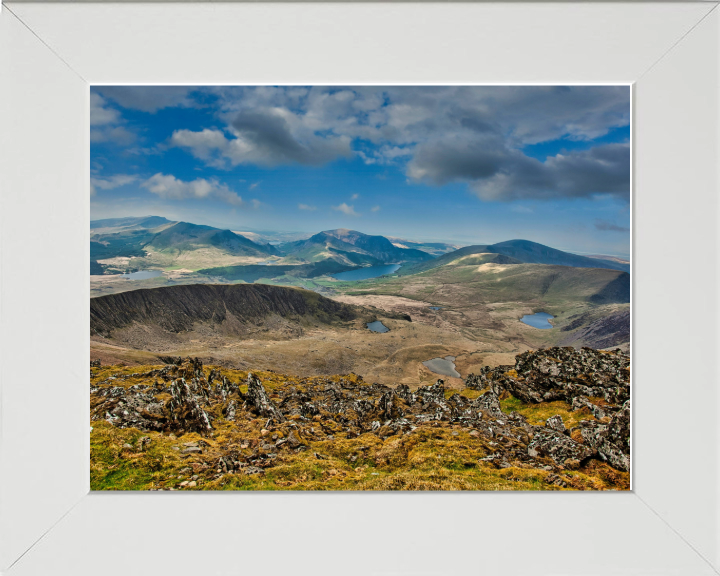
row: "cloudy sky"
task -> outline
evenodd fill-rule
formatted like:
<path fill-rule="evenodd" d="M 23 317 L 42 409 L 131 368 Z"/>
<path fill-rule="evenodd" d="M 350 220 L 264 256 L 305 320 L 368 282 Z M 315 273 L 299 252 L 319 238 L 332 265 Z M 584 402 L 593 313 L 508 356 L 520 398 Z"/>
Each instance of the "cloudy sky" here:
<path fill-rule="evenodd" d="M 371 234 L 472 244 L 524 238 L 574 252 L 628 255 L 630 238 L 630 88 L 625 86 L 533 87 L 103 87 L 91 89 L 91 218 L 154 215 L 237 230 L 314 232 L 334 228 L 350 228 Z"/>

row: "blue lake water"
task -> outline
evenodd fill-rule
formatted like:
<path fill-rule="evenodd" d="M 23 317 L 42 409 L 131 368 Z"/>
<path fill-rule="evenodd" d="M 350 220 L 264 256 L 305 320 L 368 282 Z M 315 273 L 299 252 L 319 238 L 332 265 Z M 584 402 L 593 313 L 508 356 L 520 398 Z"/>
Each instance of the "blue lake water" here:
<path fill-rule="evenodd" d="M 156 270 L 145 270 L 131 273 L 124 274 L 120 275 L 124 278 L 127 278 L 131 280 L 140 280 L 157 277 L 162 275 L 162 271 Z"/>
<path fill-rule="evenodd" d="M 429 309 L 436 311 L 443 309 L 441 308 L 443 307 L 435 306 L 430 306 Z"/>
<path fill-rule="evenodd" d="M 457 377 L 461 377 L 461 375 L 456 371 L 454 361 L 455 357 L 451 356 L 447 356 L 444 358 L 435 358 L 422 363 L 433 372 L 441 375 Z"/>
<path fill-rule="evenodd" d="M 393 273 L 400 268 L 400 264 L 387 264 L 389 265 L 384 265 L 365 267 L 332 275 L 335 279 L 343 281 L 355 281 L 364 280 L 381 276 L 387 274 Z"/>
<path fill-rule="evenodd" d="M 521 321 L 526 324 L 535 328 L 542 329 L 549 329 L 553 328 L 549 321 L 555 317 L 547 313 L 542 312 L 538 312 L 532 315 L 526 315 L 521 318 Z"/>
<path fill-rule="evenodd" d="M 376 322 L 368 323 L 367 325 L 368 329 L 369 329 L 374 332 L 383 333 L 387 332 L 390 330 L 380 321 L 374 321 Z"/>

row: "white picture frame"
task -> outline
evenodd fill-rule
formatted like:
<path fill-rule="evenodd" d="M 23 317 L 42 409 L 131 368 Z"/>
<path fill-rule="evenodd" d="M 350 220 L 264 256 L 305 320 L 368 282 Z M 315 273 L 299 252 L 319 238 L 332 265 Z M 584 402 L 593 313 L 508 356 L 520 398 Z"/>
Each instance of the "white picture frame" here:
<path fill-rule="evenodd" d="M 359 575 L 708 575 L 720 573 L 720 486 L 718 418 L 719 285 L 720 13 L 717 2 L 609 3 L 39 3 L 5 2 L 0 13 L 0 532 L 0 573 L 15 576 L 48 574 Z M 89 85 L 108 84 L 534 84 L 633 84 L 633 491 L 628 493 L 228 493 L 89 493 Z"/>

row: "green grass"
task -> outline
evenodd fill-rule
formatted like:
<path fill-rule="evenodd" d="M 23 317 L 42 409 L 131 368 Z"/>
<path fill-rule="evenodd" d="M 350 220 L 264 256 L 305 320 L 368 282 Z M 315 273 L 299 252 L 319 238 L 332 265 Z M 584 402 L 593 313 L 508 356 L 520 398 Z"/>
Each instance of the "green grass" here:
<path fill-rule="evenodd" d="M 571 406 L 567 403 L 563 401 L 546 402 L 538 404 L 526 404 L 511 395 L 508 397 L 500 401 L 501 410 L 506 413 L 517 412 L 526 417 L 529 423 L 535 425 L 543 425 L 548 418 L 557 415 L 561 416 L 567 429 L 577 426 L 581 420 L 595 420 L 587 408 L 576 411 L 572 411 Z"/>

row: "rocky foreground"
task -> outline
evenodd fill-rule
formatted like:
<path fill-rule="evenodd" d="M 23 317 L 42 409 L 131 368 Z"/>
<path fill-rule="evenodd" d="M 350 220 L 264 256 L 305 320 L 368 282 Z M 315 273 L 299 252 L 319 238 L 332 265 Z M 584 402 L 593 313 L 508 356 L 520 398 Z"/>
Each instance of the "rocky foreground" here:
<path fill-rule="evenodd" d="M 251 373 L 205 366 L 197 359 L 165 358 L 166 366 L 134 368 L 91 364 L 91 477 L 93 489 L 411 489 L 551 490 L 564 489 L 629 489 L 630 445 L 630 358 L 618 351 L 606 352 L 589 349 L 551 348 L 518 355 L 514 366 L 501 366 L 467 377 L 464 391 L 448 390 L 442 381 L 412 390 L 403 384 L 395 388 L 367 383 L 358 375 L 300 378 L 268 372 Z"/>

